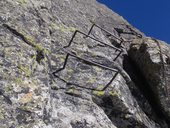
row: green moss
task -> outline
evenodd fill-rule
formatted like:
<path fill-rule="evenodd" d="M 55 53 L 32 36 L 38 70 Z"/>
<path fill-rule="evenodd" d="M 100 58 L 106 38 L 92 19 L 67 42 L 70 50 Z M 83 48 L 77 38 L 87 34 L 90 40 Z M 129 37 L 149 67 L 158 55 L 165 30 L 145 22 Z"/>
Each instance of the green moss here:
<path fill-rule="evenodd" d="M 35 43 L 35 38 L 27 35 L 22 31 L 19 31 L 19 33 L 23 36 L 26 43 L 31 46 L 37 51 L 36 60 L 39 64 L 41 61 L 41 60 L 45 59 L 45 56 L 43 55 L 48 54 L 50 54 L 50 51 L 46 49 L 44 49 L 41 45 L 36 42 Z M 27 72 L 27 74 L 28 76 L 30 72 Z"/>
<path fill-rule="evenodd" d="M 35 47 L 36 51 L 44 51 L 44 49 L 42 48 L 43 47 L 38 44 L 33 44 L 35 45 L 34 49 Z"/>
<path fill-rule="evenodd" d="M 35 38 L 26 34 L 24 34 L 26 33 L 21 30 L 17 30 L 17 32 L 23 36 L 27 43 L 29 45 L 35 48 L 36 51 L 40 51 L 39 52 L 44 50 L 44 48 L 42 48 L 42 47 L 39 43 L 38 45 L 36 41 L 35 43 Z"/>
<path fill-rule="evenodd" d="M 19 64 L 18 67 L 23 73 L 24 71 L 25 76 L 30 77 L 31 73 L 32 73 L 30 69 L 28 68 L 30 67 L 25 67 Z"/>
<path fill-rule="evenodd" d="M 29 44 L 30 45 L 36 49 L 36 51 L 42 51 L 45 50 L 41 47 L 43 46 L 41 46 L 35 42 L 35 39 L 33 37 L 26 35 L 22 33 Z"/>
<path fill-rule="evenodd" d="M 17 85 L 18 84 L 22 83 L 22 78 L 15 78 L 14 81 Z"/>

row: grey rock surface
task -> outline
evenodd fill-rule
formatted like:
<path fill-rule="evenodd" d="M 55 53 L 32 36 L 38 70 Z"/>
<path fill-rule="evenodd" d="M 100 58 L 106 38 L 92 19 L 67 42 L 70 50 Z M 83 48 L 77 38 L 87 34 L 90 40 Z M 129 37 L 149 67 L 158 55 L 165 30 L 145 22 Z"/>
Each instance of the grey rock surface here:
<path fill-rule="evenodd" d="M 94 0 L 14 0 L 0 0 L 0 9 L 0 124 L 2 128 L 167 128 L 167 119 L 169 110 L 168 105 L 170 105 L 168 92 L 164 94 L 164 90 L 161 90 L 164 78 L 169 79 L 169 68 L 167 67 L 162 75 L 157 75 L 163 71 L 160 67 L 159 70 L 151 70 L 152 62 L 159 67 L 161 62 L 159 57 L 154 55 L 157 49 L 151 46 L 153 48 L 146 58 L 151 59 L 148 63 L 141 63 L 138 59 L 140 44 L 139 42 L 146 36 L 131 25 L 120 16 Z M 156 82 L 156 92 L 158 99 L 158 105 L 162 106 L 161 112 L 166 113 L 164 118 L 159 117 L 152 104 L 138 86 L 143 80 L 139 80 L 138 73 L 132 72 L 134 68 L 128 59 L 132 59 L 136 64 L 146 78 L 146 80 L 152 88 L 155 93 L 154 87 L 152 82 Z M 77 30 L 87 33 L 94 22 L 104 28 L 119 38 L 130 41 L 131 42 L 122 42 L 122 46 L 119 45 L 120 41 L 102 30 L 95 26 L 90 35 L 93 39 L 79 33 L 75 37 L 72 44 L 64 50 L 62 48 L 68 44 L 74 33 Z M 169 59 L 168 46 L 162 45 L 166 48 L 163 48 L 165 53 L 163 58 L 165 63 L 169 64 Z M 57 72 L 65 63 L 67 50 L 74 55 L 69 57 L 64 69 Z M 109 46 L 113 46 L 121 49 L 121 53 L 119 56 L 119 51 Z M 103 65 L 103 67 L 90 63 L 85 60 Z M 153 73 L 151 79 L 146 72 Z M 135 49 L 133 42 L 139 43 Z M 147 45 L 153 45 L 149 41 Z M 168 89 L 168 83 L 164 86 Z M 101 42 L 108 44 L 104 46 Z M 79 58 L 84 58 L 84 61 L 80 60 Z M 156 81 L 158 76 L 160 81 Z M 145 65 L 146 69 L 141 68 Z M 127 51 L 130 51 L 130 57 Z M 108 68 L 113 69 L 113 71 L 109 70 Z"/>

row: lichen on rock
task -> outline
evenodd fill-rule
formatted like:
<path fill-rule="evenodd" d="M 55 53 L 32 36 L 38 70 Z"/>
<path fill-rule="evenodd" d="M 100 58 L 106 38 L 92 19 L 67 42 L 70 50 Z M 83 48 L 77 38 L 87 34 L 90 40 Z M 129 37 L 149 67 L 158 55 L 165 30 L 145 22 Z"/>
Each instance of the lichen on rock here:
<path fill-rule="evenodd" d="M 168 128 L 167 124 L 169 116 L 169 72 L 170 57 L 169 52 L 169 46 L 163 42 L 145 37 L 145 35 L 131 25 L 120 16 L 94 0 L 50 0 L 15 0 L 2 0 L 0 3 L 0 61 L 0 124 L 2 128 L 130 128 Z M 62 47 L 67 46 L 76 29 L 88 34 L 89 29 L 94 23 L 107 30 L 117 37 L 116 39 L 101 29 L 95 26 L 89 35 L 91 39 L 79 33 L 75 37 L 71 45 L 63 51 Z M 138 83 L 147 82 L 151 88 L 151 94 L 156 97 L 157 102 L 152 103 L 146 96 L 144 92 L 138 88 Z M 66 64 L 65 62 L 67 49 L 74 55 L 89 61 L 83 61 L 70 55 Z M 128 66 L 134 70 L 141 69 L 138 73 L 130 73 Z M 133 42 L 122 42 L 122 46 L 118 45 L 121 42 L 119 38 Z M 106 68 L 92 64 L 94 62 L 109 68 Z M 146 80 L 140 79 L 139 74 L 142 73 Z M 160 106 L 155 110 L 152 105 Z M 156 110 L 163 114 L 161 118 Z M 121 48 L 120 52 L 113 47 Z M 134 60 L 132 65 L 128 59 Z M 101 42 L 108 44 L 104 46 Z M 137 65 L 137 69 L 133 64 Z M 115 56 L 118 59 L 114 60 Z"/>

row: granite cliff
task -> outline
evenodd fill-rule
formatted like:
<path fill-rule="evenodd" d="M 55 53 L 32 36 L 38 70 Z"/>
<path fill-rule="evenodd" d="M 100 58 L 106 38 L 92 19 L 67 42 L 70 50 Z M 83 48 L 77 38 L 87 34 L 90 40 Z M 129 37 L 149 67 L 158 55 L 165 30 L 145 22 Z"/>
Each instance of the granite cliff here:
<path fill-rule="evenodd" d="M 94 0 L 1 0 L 0 3 L 0 128 L 166 128 L 170 127 L 170 46 L 165 42 L 146 36 L 127 22 L 126 20 L 103 5 Z"/>

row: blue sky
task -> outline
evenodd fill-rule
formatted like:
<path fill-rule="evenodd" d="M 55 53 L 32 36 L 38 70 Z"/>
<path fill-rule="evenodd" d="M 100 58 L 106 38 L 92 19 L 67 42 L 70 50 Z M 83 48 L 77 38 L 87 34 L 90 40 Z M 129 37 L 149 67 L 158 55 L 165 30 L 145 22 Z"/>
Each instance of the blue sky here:
<path fill-rule="evenodd" d="M 170 43 L 170 0 L 96 0 L 98 1 L 105 4 L 115 12 L 122 16 L 131 24 L 138 29 L 143 32 L 148 36 L 150 36 L 167 42 Z"/>

